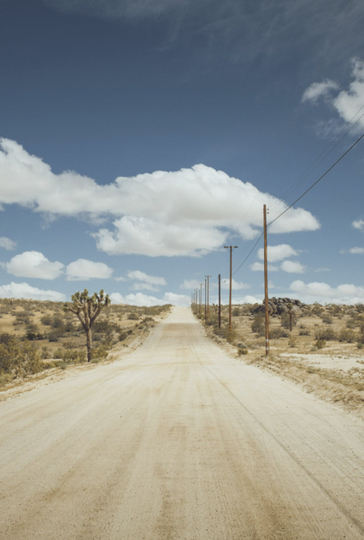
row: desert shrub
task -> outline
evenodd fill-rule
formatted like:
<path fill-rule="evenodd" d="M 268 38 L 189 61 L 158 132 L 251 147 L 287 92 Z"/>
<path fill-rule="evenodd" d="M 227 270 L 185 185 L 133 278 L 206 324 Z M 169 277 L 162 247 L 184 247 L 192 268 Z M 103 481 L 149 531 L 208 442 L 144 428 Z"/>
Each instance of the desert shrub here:
<path fill-rule="evenodd" d="M 310 332 L 308 328 L 303 325 L 302 324 L 299 328 L 299 335 L 302 336 L 306 336 L 310 335 Z"/>
<path fill-rule="evenodd" d="M 295 336 L 291 335 L 288 342 L 288 345 L 290 348 L 294 348 L 296 346 L 297 342 L 297 340 Z"/>
<path fill-rule="evenodd" d="M 315 339 L 318 340 L 324 340 L 326 341 L 338 339 L 334 330 L 334 329 L 328 326 L 326 327 L 322 327 L 318 328 L 315 332 Z"/>
<path fill-rule="evenodd" d="M 286 331 L 283 328 L 279 327 L 274 327 L 269 330 L 270 338 L 271 339 L 276 339 L 289 337 Z"/>
<path fill-rule="evenodd" d="M 64 325 L 65 327 L 64 319 L 56 315 L 52 318 L 51 325 L 52 327 L 56 329 L 61 329 L 63 330 Z"/>
<path fill-rule="evenodd" d="M 240 311 L 239 308 L 235 307 L 232 311 L 232 316 L 238 316 L 240 315 Z"/>
<path fill-rule="evenodd" d="M 356 304 L 356 306 L 355 306 L 358 312 L 360 313 L 364 313 L 364 304 Z"/>
<path fill-rule="evenodd" d="M 332 318 L 332 317 L 328 315 L 324 315 L 320 318 L 322 318 L 322 322 L 326 324 L 332 324 L 333 319 Z"/>
<path fill-rule="evenodd" d="M 248 349 L 246 348 L 241 348 L 239 347 L 237 351 L 238 355 L 238 356 L 247 355 L 248 353 Z"/>
<path fill-rule="evenodd" d="M 254 319 L 251 325 L 251 328 L 253 332 L 258 334 L 261 336 L 265 335 L 265 318 L 261 314 L 257 314 L 254 318 Z"/>
<path fill-rule="evenodd" d="M 316 303 L 315 302 L 312 306 L 311 311 L 312 314 L 319 316 L 321 315 L 324 309 L 320 304 Z"/>
<path fill-rule="evenodd" d="M 10 374 L 14 377 L 25 376 L 38 372 L 42 369 L 39 351 L 28 342 L 23 342 L 12 336 L 2 334 L 2 339 L 0 339 L 0 372 Z"/>
<path fill-rule="evenodd" d="M 42 349 L 41 354 L 40 352 L 41 356 L 41 359 L 46 359 L 50 357 L 50 354 L 47 347 L 43 346 Z"/>
<path fill-rule="evenodd" d="M 281 316 L 281 325 L 283 328 L 290 329 L 290 316 L 288 312 L 284 312 Z M 296 314 L 292 313 L 292 329 L 296 324 L 297 317 Z"/>
<path fill-rule="evenodd" d="M 225 324 L 220 327 L 222 328 L 215 327 L 214 329 L 214 333 L 220 336 L 225 339 L 230 343 L 233 343 L 237 338 L 238 337 L 235 329 L 233 327 L 230 331 L 228 324 Z"/>
<path fill-rule="evenodd" d="M 325 347 L 326 345 L 326 341 L 322 339 L 317 339 L 315 343 L 315 347 L 318 349 L 321 349 Z"/>
<path fill-rule="evenodd" d="M 93 357 L 94 361 L 96 359 L 100 360 L 106 358 L 107 355 L 110 349 L 110 344 L 106 343 L 104 343 L 93 349 Z"/>
<path fill-rule="evenodd" d="M 339 334 L 338 338 L 340 342 L 344 342 L 351 343 L 355 342 L 357 338 L 357 334 L 351 329 L 345 328 L 347 329 L 342 329 Z"/>
<path fill-rule="evenodd" d="M 53 358 L 57 360 L 61 360 L 67 363 L 81 363 L 86 361 L 86 352 L 84 351 L 74 349 L 70 349 L 58 348 L 53 354 Z M 56 364 L 59 366 L 59 363 Z"/>
<path fill-rule="evenodd" d="M 52 322 L 52 317 L 48 314 L 45 315 L 40 318 L 42 324 L 47 326 L 51 326 Z"/>
<path fill-rule="evenodd" d="M 130 312 L 128 315 L 128 319 L 131 320 L 138 320 L 139 318 L 139 316 L 134 312 Z"/>
<path fill-rule="evenodd" d="M 43 339 L 43 335 L 39 333 L 39 329 L 36 324 L 31 323 L 27 325 L 26 330 L 26 339 L 30 341 L 33 341 L 39 339 Z"/>

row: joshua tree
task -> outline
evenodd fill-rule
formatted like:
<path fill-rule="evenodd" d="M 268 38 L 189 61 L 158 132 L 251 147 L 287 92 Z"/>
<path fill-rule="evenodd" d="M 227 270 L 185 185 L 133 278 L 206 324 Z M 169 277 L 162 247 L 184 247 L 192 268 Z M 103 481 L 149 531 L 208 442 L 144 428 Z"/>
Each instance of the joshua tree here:
<path fill-rule="evenodd" d="M 95 293 L 90 298 L 87 288 L 82 293 L 78 292 L 71 296 L 73 302 L 72 306 L 66 303 L 64 306 L 64 311 L 69 311 L 77 315 L 86 334 L 87 356 L 87 360 L 89 363 L 92 359 L 92 327 L 101 310 L 110 304 L 109 295 L 104 296 L 104 292 L 102 289 L 99 294 Z"/>
<path fill-rule="evenodd" d="M 293 313 L 293 305 L 290 303 L 288 303 L 287 306 L 289 317 L 289 328 L 290 332 L 292 331 Z"/>

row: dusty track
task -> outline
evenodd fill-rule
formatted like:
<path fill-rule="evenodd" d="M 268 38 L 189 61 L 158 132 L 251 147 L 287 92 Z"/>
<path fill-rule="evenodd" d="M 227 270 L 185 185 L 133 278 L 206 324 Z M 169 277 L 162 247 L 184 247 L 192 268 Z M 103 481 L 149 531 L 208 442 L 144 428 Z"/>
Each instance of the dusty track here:
<path fill-rule="evenodd" d="M 0 538 L 6 540 L 78 540 L 162 540 L 320 539 L 324 540 L 364 538 L 364 423 L 304 393 L 296 386 L 229 357 L 203 336 L 203 331 L 187 309 L 175 309 L 168 319 L 154 330 L 142 347 L 120 361 L 89 371 L 74 374 L 66 379 L 0 403 Z"/>

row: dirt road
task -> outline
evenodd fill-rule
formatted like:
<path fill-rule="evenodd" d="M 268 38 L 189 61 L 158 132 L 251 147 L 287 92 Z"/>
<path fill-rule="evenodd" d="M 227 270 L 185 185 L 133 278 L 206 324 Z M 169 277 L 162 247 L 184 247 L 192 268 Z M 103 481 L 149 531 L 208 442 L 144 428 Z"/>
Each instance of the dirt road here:
<path fill-rule="evenodd" d="M 203 330 L 187 308 L 175 308 L 170 317 L 160 324 L 137 351 L 117 362 L 79 373 L 0 403 L 0 538 L 8 540 L 144 540 L 235 540 L 364 539 L 364 423 L 304 393 L 296 386 L 229 357 L 204 337 Z"/>

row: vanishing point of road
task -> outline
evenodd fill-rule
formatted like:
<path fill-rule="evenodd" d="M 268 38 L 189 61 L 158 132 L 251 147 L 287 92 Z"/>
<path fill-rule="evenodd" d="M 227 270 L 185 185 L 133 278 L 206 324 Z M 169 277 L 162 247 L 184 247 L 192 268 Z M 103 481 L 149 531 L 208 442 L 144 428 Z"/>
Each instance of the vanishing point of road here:
<path fill-rule="evenodd" d="M 0 403 L 0 540 L 288 540 L 353 540 L 364 539 L 364 422 L 303 392 L 298 386 L 228 356 L 204 336 L 204 330 L 187 308 L 175 308 L 168 318 L 156 327 L 142 346 L 112 363 L 69 373 L 66 378 L 41 384 L 38 388 Z"/>

